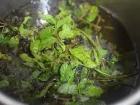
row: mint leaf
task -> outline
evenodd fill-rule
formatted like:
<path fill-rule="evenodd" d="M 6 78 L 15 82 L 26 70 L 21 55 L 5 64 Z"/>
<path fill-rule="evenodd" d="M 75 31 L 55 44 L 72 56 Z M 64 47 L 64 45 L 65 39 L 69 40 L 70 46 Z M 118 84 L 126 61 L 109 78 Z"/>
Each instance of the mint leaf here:
<path fill-rule="evenodd" d="M 59 32 L 59 35 L 61 39 L 72 38 L 73 38 L 78 35 L 75 30 L 72 29 L 71 26 L 65 24 L 64 26 L 63 24 L 62 31 Z"/>
<path fill-rule="evenodd" d="M 25 26 L 25 24 L 26 26 L 28 22 L 31 18 L 32 17 L 28 16 L 26 17 L 25 17 L 23 22 L 20 26 L 19 29 L 19 33 L 20 31 L 21 36 L 25 37 L 29 35 L 30 31 L 27 27 L 27 25 L 25 29 Z"/>
<path fill-rule="evenodd" d="M 83 65 L 89 68 L 93 68 L 97 66 L 95 62 L 91 59 L 91 51 L 90 50 L 86 50 L 85 47 L 81 46 L 77 47 L 76 47 L 72 49 L 70 49 L 71 54 L 83 63 Z"/>
<path fill-rule="evenodd" d="M 99 97 L 103 92 L 103 91 L 100 87 L 94 86 L 90 85 L 92 86 L 87 86 L 85 90 L 82 92 L 87 96 L 94 97 L 92 96 L 96 97 Z"/>
<path fill-rule="evenodd" d="M 99 13 L 98 7 L 96 6 L 92 6 L 90 9 L 90 10 L 86 18 L 87 22 L 89 23 L 95 20 Z"/>
<path fill-rule="evenodd" d="M 29 57 L 26 53 L 21 54 L 19 55 L 22 60 L 26 62 L 33 62 L 33 58 Z"/>
<path fill-rule="evenodd" d="M 74 78 L 74 73 L 76 73 L 72 70 L 72 66 L 70 65 L 71 64 L 66 63 L 62 64 L 62 65 L 60 69 L 60 80 L 63 82 L 73 82 Z"/>
<path fill-rule="evenodd" d="M 58 89 L 58 92 L 62 94 L 77 94 L 77 86 L 74 84 L 64 83 L 66 84 L 62 84 Z"/>
<path fill-rule="evenodd" d="M 5 88 L 9 86 L 10 85 L 9 81 L 5 80 L 1 80 L 0 83 L 0 88 Z"/>
<path fill-rule="evenodd" d="M 40 42 L 41 44 L 40 40 L 36 40 L 32 42 L 31 41 L 30 49 L 33 55 L 35 55 L 39 52 L 40 48 Z"/>
<path fill-rule="evenodd" d="M 40 42 L 40 50 L 41 50 L 47 47 L 48 48 L 50 48 L 52 45 L 52 43 L 53 45 L 56 40 L 53 36 L 54 28 L 50 26 L 51 27 L 46 27 L 45 29 L 41 30 L 39 34 Z"/>
<path fill-rule="evenodd" d="M 48 23 L 53 24 L 54 24 L 55 26 L 56 22 L 55 18 L 51 15 L 47 14 L 48 15 L 44 15 L 40 17 Z"/>
<path fill-rule="evenodd" d="M 73 25 L 73 20 L 69 14 L 68 16 L 61 18 L 63 19 L 58 19 L 56 27 L 57 29 L 63 26 L 64 25 L 68 25 L 69 26 Z"/>

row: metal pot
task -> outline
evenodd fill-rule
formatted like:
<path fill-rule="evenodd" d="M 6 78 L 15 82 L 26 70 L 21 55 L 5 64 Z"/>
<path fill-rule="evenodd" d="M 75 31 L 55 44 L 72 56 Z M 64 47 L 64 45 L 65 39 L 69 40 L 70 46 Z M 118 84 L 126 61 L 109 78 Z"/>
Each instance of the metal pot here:
<path fill-rule="evenodd" d="M 140 1 L 136 0 L 101 0 L 97 3 L 99 3 L 100 7 L 106 11 L 111 14 L 121 22 L 127 31 L 131 40 L 133 43 L 136 51 L 137 61 L 139 63 L 140 56 L 140 31 L 139 27 L 140 23 L 140 14 L 136 11 L 139 11 L 140 9 Z M 135 88 L 132 90 L 128 92 L 123 89 L 120 92 L 113 94 L 110 93 L 106 98 L 107 104 L 116 105 L 135 105 L 139 100 L 140 102 L 140 91 L 139 87 L 140 83 L 140 77 L 138 77 L 136 83 Z M 32 2 L 34 5 L 35 6 L 31 6 L 35 9 L 36 9 L 37 4 L 34 4 L 34 1 L 35 0 L 1 0 L 0 3 L 0 17 L 4 17 L 8 15 L 12 10 L 16 10 L 19 9 L 25 5 Z M 0 102 L 6 105 L 22 105 L 22 104 L 15 101 L 1 93 L 0 94 Z M 138 63 L 137 65 L 137 69 L 139 69 L 140 68 Z M 114 104 L 111 102 L 116 102 L 117 99 L 117 103 L 114 103 Z M 123 97 L 126 96 L 127 94 L 127 97 Z"/>

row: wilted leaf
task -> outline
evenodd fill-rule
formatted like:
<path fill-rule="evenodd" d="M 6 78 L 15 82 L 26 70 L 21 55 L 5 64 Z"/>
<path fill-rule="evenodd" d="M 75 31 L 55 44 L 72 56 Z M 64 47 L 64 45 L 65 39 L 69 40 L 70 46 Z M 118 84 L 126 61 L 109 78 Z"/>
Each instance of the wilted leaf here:
<path fill-rule="evenodd" d="M 62 65 L 60 69 L 60 80 L 63 82 L 72 82 L 74 79 L 74 73 L 75 73 L 72 69 L 71 65 L 67 63 L 66 63 L 62 64 Z"/>
<path fill-rule="evenodd" d="M 47 23 L 54 24 L 55 26 L 56 22 L 55 18 L 51 15 L 47 14 L 48 15 L 44 15 L 40 17 L 44 20 L 46 20 Z"/>
<path fill-rule="evenodd" d="M 27 89 L 32 88 L 31 83 L 27 81 L 21 81 L 21 87 L 25 89 L 25 88 L 29 88 Z"/>
<path fill-rule="evenodd" d="M 41 73 L 38 78 L 40 81 L 47 81 L 50 77 L 51 76 L 49 72 L 46 71 L 46 72 Z"/>
<path fill-rule="evenodd" d="M 26 53 L 21 54 L 19 55 L 22 60 L 26 62 L 33 62 L 33 58 L 29 57 Z"/>
<path fill-rule="evenodd" d="M 89 22 L 89 23 L 95 20 L 99 13 L 98 7 L 96 6 L 91 6 L 90 10 L 87 16 L 86 17 L 87 22 Z"/>
<path fill-rule="evenodd" d="M 0 33 L 0 43 L 1 45 L 8 44 L 10 39 L 11 38 Z"/>
<path fill-rule="evenodd" d="M 0 83 L 0 88 L 5 88 L 9 86 L 9 81 L 5 80 L 1 80 Z"/>
<path fill-rule="evenodd" d="M 12 37 L 9 41 L 8 43 L 10 47 L 14 48 L 18 47 L 19 42 L 19 38 L 17 37 Z"/>
<path fill-rule="evenodd" d="M 80 5 L 79 8 L 79 10 L 74 14 L 78 17 L 82 17 L 81 18 L 86 16 L 89 12 L 90 8 L 91 7 L 89 3 L 84 3 Z"/>
<path fill-rule="evenodd" d="M 58 89 L 58 92 L 64 94 L 74 94 L 72 95 L 77 94 L 77 86 L 74 84 L 64 83 L 66 84 L 62 84 Z"/>
<path fill-rule="evenodd" d="M 47 85 L 46 86 L 37 96 L 39 98 L 44 97 L 47 93 L 49 89 L 53 84 L 53 83 L 54 82 L 50 83 Z"/>
<path fill-rule="evenodd" d="M 94 97 L 92 96 L 99 97 L 103 92 L 103 90 L 99 87 L 94 86 L 90 85 L 92 86 L 87 86 L 86 89 L 82 92 L 87 96 Z"/>
<path fill-rule="evenodd" d="M 40 34 L 39 32 L 40 44 L 40 49 L 38 50 L 41 50 L 47 47 L 48 48 L 50 48 L 52 44 L 55 44 L 53 43 L 57 40 L 53 37 L 54 28 L 52 27 L 46 27 L 45 29 L 41 30 Z"/>
<path fill-rule="evenodd" d="M 64 25 L 68 25 L 69 26 L 73 25 L 73 21 L 71 17 L 72 16 L 67 16 L 65 17 L 64 17 L 61 19 L 57 21 L 56 29 L 57 27 L 57 29 L 63 26 Z"/>
<path fill-rule="evenodd" d="M 20 26 L 19 29 L 19 33 L 20 31 L 21 36 L 26 37 L 30 32 L 30 30 L 26 27 L 25 29 L 25 25 L 27 25 L 27 23 L 31 18 L 32 17 L 29 16 L 25 17 L 23 22 Z"/>
<path fill-rule="evenodd" d="M 33 78 L 31 79 L 35 79 L 40 75 L 41 71 L 37 70 L 33 72 L 31 77 Z"/>
<path fill-rule="evenodd" d="M 93 68 L 97 66 L 95 62 L 91 59 L 91 51 L 85 49 L 85 47 L 81 46 L 77 47 L 76 47 L 72 49 L 70 49 L 71 54 L 82 62 L 84 66 L 85 66 L 89 68 Z"/>
<path fill-rule="evenodd" d="M 0 52 L 0 60 L 9 60 L 10 61 L 12 59 L 11 56 L 6 55 L 8 54 L 4 54 Z"/>
<path fill-rule="evenodd" d="M 79 34 L 75 33 L 76 31 L 71 28 L 71 26 L 67 25 L 63 25 L 62 29 L 63 30 L 59 32 L 59 35 L 61 39 L 72 38 L 73 38 Z"/>
<path fill-rule="evenodd" d="M 30 49 L 33 55 L 37 54 L 39 52 L 40 48 L 40 42 L 41 44 L 40 40 L 36 40 L 32 42 L 31 41 Z"/>

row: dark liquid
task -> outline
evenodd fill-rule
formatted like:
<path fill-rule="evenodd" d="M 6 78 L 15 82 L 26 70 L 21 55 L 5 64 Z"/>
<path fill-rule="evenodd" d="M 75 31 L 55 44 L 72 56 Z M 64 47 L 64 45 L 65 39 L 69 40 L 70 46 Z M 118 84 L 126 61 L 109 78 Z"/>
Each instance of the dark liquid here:
<path fill-rule="evenodd" d="M 118 50 L 121 55 L 122 53 L 121 63 L 125 65 L 124 70 L 124 72 L 128 72 L 133 74 L 133 73 L 137 72 L 136 67 L 136 54 L 135 49 L 132 42 L 131 41 L 129 37 L 129 35 L 121 23 L 110 14 L 109 14 L 103 10 L 101 10 L 101 15 L 105 20 L 105 21 L 103 25 L 107 26 L 111 26 L 112 27 L 108 27 L 104 28 L 102 32 L 105 39 L 106 39 L 110 42 L 111 42 L 117 46 L 117 52 Z M 112 103 L 118 101 L 126 96 L 134 89 L 135 85 L 136 76 L 132 76 L 132 77 L 126 79 L 127 82 L 125 83 L 116 85 L 116 87 L 114 86 L 109 88 L 107 92 L 103 95 L 103 100 L 105 100 L 107 104 Z M 110 28 L 113 27 L 112 29 Z"/>

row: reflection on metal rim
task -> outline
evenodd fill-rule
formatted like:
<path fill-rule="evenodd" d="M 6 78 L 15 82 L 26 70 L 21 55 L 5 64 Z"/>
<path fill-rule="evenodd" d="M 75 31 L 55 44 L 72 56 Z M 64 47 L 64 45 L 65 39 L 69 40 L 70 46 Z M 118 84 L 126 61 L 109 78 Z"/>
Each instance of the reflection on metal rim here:
<path fill-rule="evenodd" d="M 138 90 L 133 94 L 127 97 L 121 101 L 116 103 L 110 105 L 134 105 L 138 103 L 139 101 L 140 103 L 140 89 Z"/>
<path fill-rule="evenodd" d="M 12 99 L 13 98 L 11 98 L 7 96 L 2 93 L 0 93 L 0 105 L 26 105 L 28 104 L 24 104 Z"/>

